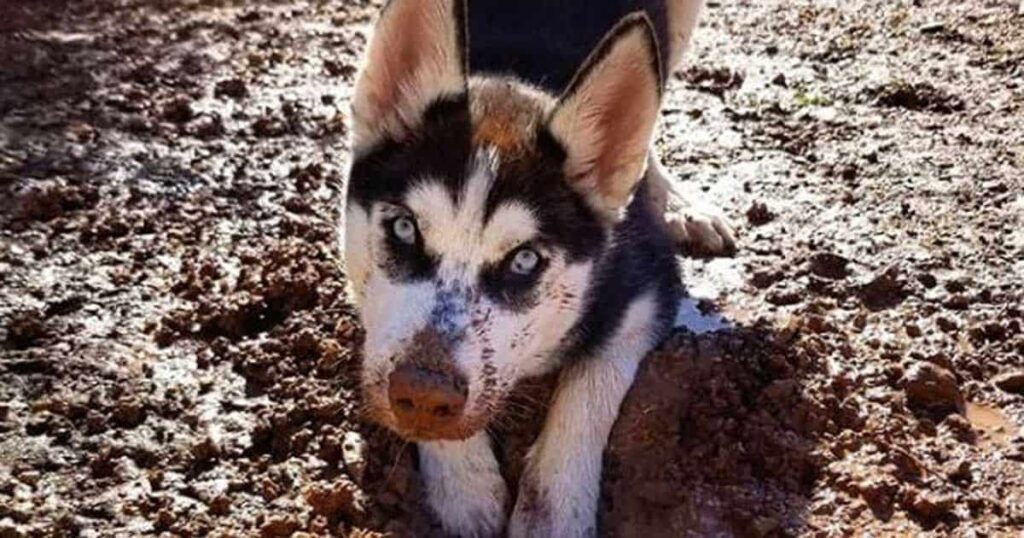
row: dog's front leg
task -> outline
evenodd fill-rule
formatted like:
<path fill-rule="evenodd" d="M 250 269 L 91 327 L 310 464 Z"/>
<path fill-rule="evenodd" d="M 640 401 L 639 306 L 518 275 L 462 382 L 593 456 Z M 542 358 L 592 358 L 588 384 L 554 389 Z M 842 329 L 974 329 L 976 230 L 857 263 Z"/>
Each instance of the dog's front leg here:
<path fill-rule="evenodd" d="M 486 432 L 480 432 L 470 438 L 462 441 L 438 441 L 422 442 L 418 444 L 420 465 L 429 505 L 439 519 L 447 534 L 464 538 L 489 538 L 501 535 L 506 518 L 507 487 L 499 471 L 499 466 L 492 449 L 490 440 Z"/>
<path fill-rule="evenodd" d="M 618 413 L 620 405 L 630 386 L 643 353 L 635 351 L 615 358 L 595 357 L 567 368 L 563 372 L 542 433 L 530 451 L 509 528 L 509 538 L 548 537 L 576 538 L 597 536 L 597 506 L 599 500 L 603 450 Z"/>

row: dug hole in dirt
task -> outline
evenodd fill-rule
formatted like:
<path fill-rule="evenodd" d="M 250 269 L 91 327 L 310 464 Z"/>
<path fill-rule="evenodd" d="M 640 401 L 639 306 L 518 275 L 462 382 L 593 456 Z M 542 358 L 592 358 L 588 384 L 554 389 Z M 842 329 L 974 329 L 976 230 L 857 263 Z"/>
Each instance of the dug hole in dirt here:
<path fill-rule="evenodd" d="M 337 216 L 347 158 L 347 105 L 360 53 L 379 5 L 365 1 L 83 0 L 74 2 L 5 0 L 0 9 L 0 536 L 260 535 L 435 536 L 441 532 L 422 506 L 413 448 L 359 419 L 359 329 L 347 304 L 337 256 Z M 1024 530 L 1024 25 L 1015 0 L 828 1 L 709 2 L 686 67 L 671 80 L 659 145 L 680 185 L 725 208 L 741 231 L 738 255 L 728 260 L 684 259 L 692 294 L 691 329 L 682 328 L 645 362 L 606 450 L 600 522 L 607 536 L 843 536 L 856 535 L 1019 536 Z M 499 430 L 510 479 L 514 481 L 550 383 L 539 382 L 510 408 L 518 427 Z"/>

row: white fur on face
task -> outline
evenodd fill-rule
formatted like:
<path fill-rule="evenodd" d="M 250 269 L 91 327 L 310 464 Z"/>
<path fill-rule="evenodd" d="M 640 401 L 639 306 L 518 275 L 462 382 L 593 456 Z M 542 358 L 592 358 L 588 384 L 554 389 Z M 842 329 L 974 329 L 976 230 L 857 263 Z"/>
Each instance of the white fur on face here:
<path fill-rule="evenodd" d="M 481 288 L 481 270 L 499 263 L 516 247 L 538 239 L 539 223 L 530 208 L 519 201 L 502 202 L 485 222 L 485 205 L 494 177 L 497 156 L 492 152 L 478 154 L 472 163 L 464 190 L 454 199 L 441 181 L 421 180 L 408 193 L 402 202 L 415 218 L 426 252 L 438 260 L 436 278 L 426 281 L 393 281 L 384 267 L 387 260 L 385 223 L 389 205 L 377 203 L 368 214 L 358 207 L 347 211 L 346 262 L 357 293 L 358 305 L 366 332 L 363 379 L 370 407 L 387 407 L 386 380 L 395 366 L 394 361 L 419 330 L 430 328 L 459 337 L 452 354 L 455 365 L 468 381 L 468 398 L 463 420 L 470 431 L 483 427 L 511 388 L 522 378 L 543 374 L 554 366 L 553 354 L 580 316 L 592 269 L 592 263 L 568 263 L 560 249 L 536 246 L 548 263 L 533 290 L 536 298 L 530 306 L 514 309 L 488 296 Z M 390 415 L 387 409 L 375 409 L 378 417 Z"/>

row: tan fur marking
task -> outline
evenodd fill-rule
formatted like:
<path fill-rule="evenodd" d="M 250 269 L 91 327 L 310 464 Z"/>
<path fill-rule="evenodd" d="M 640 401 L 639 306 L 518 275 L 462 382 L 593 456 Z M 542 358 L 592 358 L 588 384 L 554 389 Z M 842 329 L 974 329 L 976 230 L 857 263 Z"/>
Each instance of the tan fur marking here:
<path fill-rule="evenodd" d="M 493 147 L 506 158 L 514 158 L 522 156 L 529 151 L 533 144 L 537 126 L 544 118 L 553 101 L 550 97 L 527 85 L 510 79 L 480 79 L 472 79 L 470 87 L 471 103 L 471 114 L 473 125 L 473 144 L 477 147 Z"/>

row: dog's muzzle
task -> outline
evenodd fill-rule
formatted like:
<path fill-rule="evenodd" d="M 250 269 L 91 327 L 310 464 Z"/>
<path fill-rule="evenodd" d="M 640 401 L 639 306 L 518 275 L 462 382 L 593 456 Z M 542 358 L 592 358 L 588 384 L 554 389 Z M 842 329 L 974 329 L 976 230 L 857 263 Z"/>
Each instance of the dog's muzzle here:
<path fill-rule="evenodd" d="M 450 437 L 452 431 L 457 429 L 461 421 L 467 398 L 467 384 L 455 374 L 432 370 L 413 364 L 403 364 L 390 374 L 388 381 L 388 397 L 398 430 L 419 438 L 441 438 Z"/>
<path fill-rule="evenodd" d="M 467 405 L 468 383 L 460 371 L 455 367 L 452 351 L 453 340 L 431 326 L 417 332 L 395 362 L 395 369 L 388 375 L 387 401 L 394 419 L 393 428 L 404 437 L 417 440 L 438 439 L 453 439 L 465 437 L 467 426 L 464 414 Z"/>

